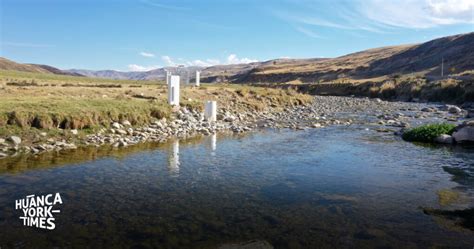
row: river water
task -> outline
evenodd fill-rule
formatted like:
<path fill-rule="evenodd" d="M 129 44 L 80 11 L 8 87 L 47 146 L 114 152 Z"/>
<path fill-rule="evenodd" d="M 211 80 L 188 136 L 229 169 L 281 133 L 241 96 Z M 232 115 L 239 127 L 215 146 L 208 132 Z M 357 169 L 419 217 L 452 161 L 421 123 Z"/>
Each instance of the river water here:
<path fill-rule="evenodd" d="M 144 144 L 122 149 L 106 147 L 98 148 L 83 148 L 73 152 L 58 152 L 33 156 L 16 157 L 0 160 L 0 248 L 54 247 L 85 248 L 232 248 L 232 245 L 255 240 L 275 248 L 421 248 L 438 246 L 468 248 L 474 247 L 474 232 L 457 226 L 451 226 L 441 219 L 424 213 L 422 208 L 462 209 L 474 206 L 474 149 L 457 147 L 428 147 L 405 142 L 391 134 L 379 133 L 361 126 L 337 127 L 298 131 L 290 130 L 264 130 L 243 135 L 229 135 L 225 134 L 159 144 Z M 57 207 L 62 211 L 55 215 L 56 230 L 48 230 L 24 226 L 19 218 L 22 214 L 21 210 L 15 210 L 15 200 L 32 194 L 39 195 L 59 192 L 64 203 Z M 455 191 L 461 196 L 449 204 L 441 203 L 437 193 L 442 190 Z"/>

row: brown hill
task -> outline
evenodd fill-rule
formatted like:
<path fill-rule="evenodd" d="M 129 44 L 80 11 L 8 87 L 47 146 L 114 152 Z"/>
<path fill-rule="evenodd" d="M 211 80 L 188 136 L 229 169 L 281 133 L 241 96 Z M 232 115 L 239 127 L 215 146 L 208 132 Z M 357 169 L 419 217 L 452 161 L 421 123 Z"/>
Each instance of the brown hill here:
<path fill-rule="evenodd" d="M 9 70 L 26 72 L 43 73 L 57 74 L 62 75 L 83 76 L 83 75 L 75 73 L 67 72 L 51 66 L 46 65 L 32 64 L 23 64 L 12 61 L 5 58 L 0 57 L 0 70 Z"/>
<path fill-rule="evenodd" d="M 34 65 L 17 63 L 8 59 L 0 57 L 0 69 L 5 70 L 23 71 L 26 72 L 45 73 L 49 73 L 49 71 L 40 67 Z"/>
<path fill-rule="evenodd" d="M 230 81 L 243 83 L 248 82 L 260 82 L 277 83 L 288 82 L 297 80 L 303 82 L 309 83 L 323 81 L 330 81 L 343 78 L 355 80 L 381 78 L 397 74 L 439 75 L 441 74 L 441 61 L 444 60 L 444 74 L 457 74 L 474 69 L 474 31 L 473 33 L 463 34 L 436 39 L 422 44 L 395 46 L 371 49 L 331 59 L 310 60 L 306 59 L 300 60 L 277 61 L 256 66 L 248 71 L 229 77 Z"/>

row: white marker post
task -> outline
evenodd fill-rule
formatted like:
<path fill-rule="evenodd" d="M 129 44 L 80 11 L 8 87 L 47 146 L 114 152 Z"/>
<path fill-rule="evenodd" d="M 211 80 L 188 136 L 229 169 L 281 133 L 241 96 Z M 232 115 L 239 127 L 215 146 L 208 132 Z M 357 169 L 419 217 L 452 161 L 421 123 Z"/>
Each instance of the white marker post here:
<path fill-rule="evenodd" d="M 205 113 L 204 113 L 207 120 L 211 122 L 215 122 L 216 120 L 217 109 L 217 105 L 216 101 L 207 101 L 205 107 Z"/>
<path fill-rule="evenodd" d="M 180 77 L 176 75 L 171 75 L 168 87 L 168 101 L 170 105 L 172 105 L 179 106 L 180 92 Z"/>
<path fill-rule="evenodd" d="M 196 71 L 195 82 L 195 86 L 198 87 L 200 86 L 200 71 Z"/>

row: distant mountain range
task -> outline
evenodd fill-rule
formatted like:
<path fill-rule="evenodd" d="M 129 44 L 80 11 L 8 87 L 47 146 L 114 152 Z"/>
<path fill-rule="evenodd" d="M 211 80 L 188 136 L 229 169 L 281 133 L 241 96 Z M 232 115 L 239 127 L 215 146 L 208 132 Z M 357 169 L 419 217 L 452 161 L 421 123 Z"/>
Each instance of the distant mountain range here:
<path fill-rule="evenodd" d="M 474 32 L 462 34 L 440 38 L 419 44 L 394 46 L 371 49 L 335 58 L 291 59 L 280 59 L 246 64 L 222 65 L 207 67 L 193 67 L 187 68 L 190 73 L 190 78 L 194 78 L 194 70 L 201 70 L 201 82 L 220 82 L 225 81 L 241 83 L 268 82 L 279 83 L 295 81 L 304 82 L 329 81 L 342 78 L 356 80 L 371 79 L 399 74 L 440 75 L 442 60 L 445 75 L 450 73 L 454 74 L 474 70 Z M 0 69 L 42 73 L 47 73 L 78 76 L 114 79 L 143 80 L 164 79 L 165 69 L 174 72 L 184 69 L 173 67 L 161 68 L 144 72 L 123 72 L 111 70 L 102 70 L 98 71 L 77 69 L 61 70 L 50 66 L 33 64 L 20 64 L 0 57 Z"/>

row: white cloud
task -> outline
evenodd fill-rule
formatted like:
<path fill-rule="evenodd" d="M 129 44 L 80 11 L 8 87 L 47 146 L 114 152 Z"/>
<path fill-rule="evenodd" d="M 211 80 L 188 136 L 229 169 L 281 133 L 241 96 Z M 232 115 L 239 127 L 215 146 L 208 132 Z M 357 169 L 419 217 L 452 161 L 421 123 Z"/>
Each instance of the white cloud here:
<path fill-rule="evenodd" d="M 297 26 L 297 30 L 310 36 L 317 35 L 309 30 L 301 27 L 301 25 L 310 25 L 336 29 L 347 30 L 346 32 L 357 31 L 364 31 L 376 33 L 391 33 L 395 31 L 399 28 L 420 29 L 431 28 L 445 25 L 460 24 L 474 24 L 474 0 L 354 0 L 352 1 L 335 1 L 330 17 L 322 11 L 318 5 L 312 5 L 305 1 L 300 2 L 299 10 L 291 11 L 273 11 L 274 15 Z"/>
<path fill-rule="evenodd" d="M 429 28 L 444 25 L 463 23 L 474 23 L 474 1 L 470 0 L 392 0 L 388 1 L 374 0 L 369 0 L 360 5 L 360 11 L 368 18 L 376 22 L 397 27 L 410 28 Z"/>
<path fill-rule="evenodd" d="M 246 64 L 254 62 L 257 62 L 258 60 L 246 58 L 238 58 L 236 54 L 230 54 L 227 58 L 227 64 Z"/>
<path fill-rule="evenodd" d="M 146 52 L 140 52 L 140 55 L 144 57 L 151 57 L 149 58 L 155 57 L 155 54 Z"/>
<path fill-rule="evenodd" d="M 321 36 L 310 30 L 306 29 L 302 27 L 296 27 L 296 30 L 312 38 L 322 38 Z"/>
<path fill-rule="evenodd" d="M 220 61 L 215 59 L 206 59 L 205 61 L 203 60 L 195 60 L 186 62 L 186 63 L 188 66 L 192 66 L 207 67 L 216 65 L 220 64 Z"/>
<path fill-rule="evenodd" d="M 144 71 L 148 71 L 160 68 L 160 66 L 158 65 L 147 66 L 143 66 L 135 64 L 131 64 L 127 66 L 130 71 L 140 71 L 140 72 Z"/>
<path fill-rule="evenodd" d="M 166 56 L 162 56 L 161 59 L 165 62 L 167 66 L 169 66 L 173 67 L 178 65 L 178 63 L 174 62 L 171 58 L 170 56 L 164 55 Z"/>
<path fill-rule="evenodd" d="M 211 58 L 209 59 L 201 59 L 191 60 L 187 61 L 181 58 L 175 59 L 171 57 L 166 55 L 161 57 L 164 62 L 167 66 L 174 67 L 179 65 L 194 66 L 204 67 L 208 67 L 216 65 L 229 64 L 244 64 L 248 63 L 257 62 L 258 60 L 246 58 L 240 58 L 235 54 L 230 54 L 223 63 L 221 60 Z"/>

